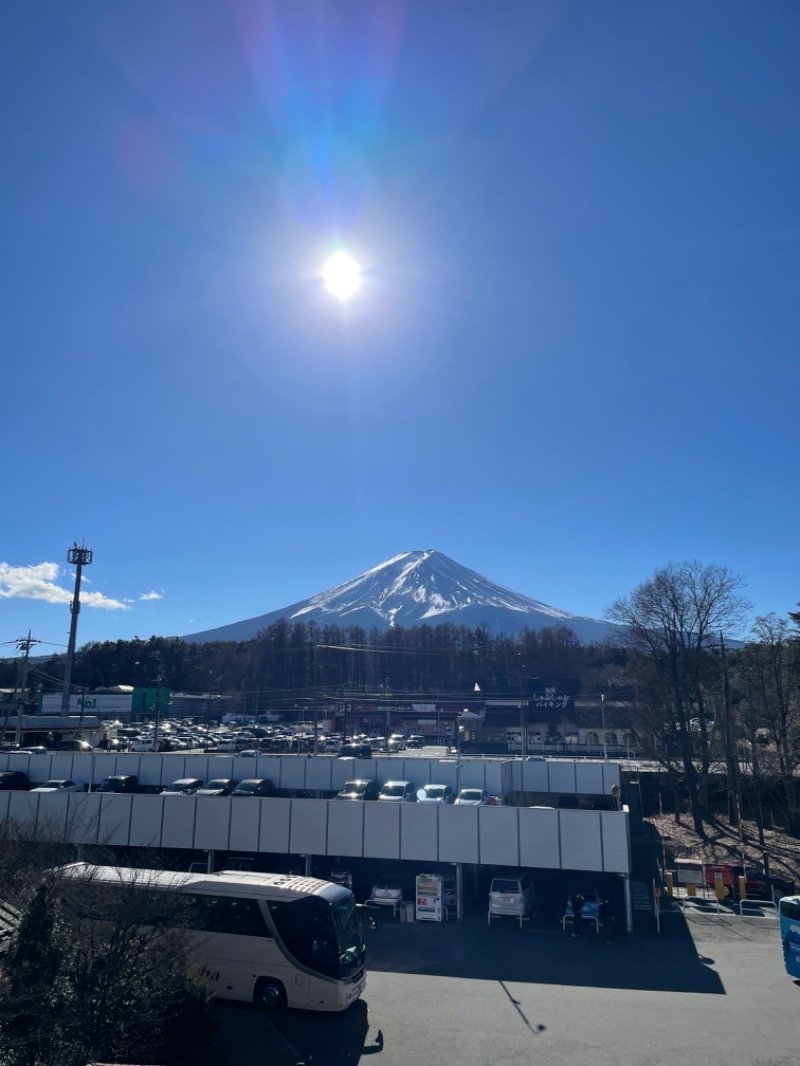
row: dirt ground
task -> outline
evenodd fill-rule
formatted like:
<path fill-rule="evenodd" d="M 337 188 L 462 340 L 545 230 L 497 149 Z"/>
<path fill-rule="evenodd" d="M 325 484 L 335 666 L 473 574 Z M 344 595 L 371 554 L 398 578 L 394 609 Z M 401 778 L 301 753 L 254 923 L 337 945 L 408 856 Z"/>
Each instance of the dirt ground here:
<path fill-rule="evenodd" d="M 676 823 L 673 815 L 662 815 L 645 819 L 661 835 L 666 853 L 667 866 L 671 866 L 674 858 L 700 858 L 707 862 L 741 862 L 743 853 L 746 862 L 762 866 L 764 853 L 768 854 L 771 872 L 789 874 L 800 886 L 800 838 L 772 829 L 764 829 L 764 848 L 760 844 L 757 823 L 743 819 L 741 832 L 721 816 L 706 824 L 707 839 L 703 840 L 693 829 L 688 815 L 682 815 L 681 825 Z"/>

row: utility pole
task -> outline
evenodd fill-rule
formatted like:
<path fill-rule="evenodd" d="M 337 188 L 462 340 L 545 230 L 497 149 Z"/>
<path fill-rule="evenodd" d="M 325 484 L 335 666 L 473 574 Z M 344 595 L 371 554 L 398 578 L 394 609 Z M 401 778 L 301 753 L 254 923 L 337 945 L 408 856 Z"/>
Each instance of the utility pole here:
<path fill-rule="evenodd" d="M 159 737 L 161 718 L 161 679 L 160 674 L 156 681 L 155 708 L 155 716 L 154 735 L 152 751 L 159 752 Z"/>
<path fill-rule="evenodd" d="M 152 749 L 155 753 L 159 751 L 160 733 L 162 713 L 165 708 L 162 708 L 162 689 L 163 681 L 161 653 L 156 651 L 155 655 L 158 666 L 155 681 L 156 686 L 155 699 L 155 715 L 154 736 Z"/>
<path fill-rule="evenodd" d="M 91 564 L 93 560 L 93 550 L 78 546 L 76 541 L 68 552 L 67 563 L 76 566 L 76 572 L 74 596 L 70 605 L 71 617 L 71 622 L 64 677 L 61 707 L 61 715 L 68 716 L 69 708 L 71 689 L 71 681 L 74 658 L 78 618 L 80 607 L 80 590 L 83 567 Z"/>
<path fill-rule="evenodd" d="M 523 666 L 523 674 L 520 680 L 520 716 L 521 738 L 521 754 L 524 760 L 528 754 L 528 705 L 525 699 L 525 684 L 524 673 L 525 667 Z M 476 682 L 475 690 L 479 692 L 479 687 Z"/>
<path fill-rule="evenodd" d="M 461 737 L 464 727 L 460 724 L 461 720 L 460 717 L 456 719 L 456 747 L 457 751 L 456 766 L 456 795 L 458 796 L 460 792 L 461 770 Z"/>
<path fill-rule="evenodd" d="M 317 665 L 317 645 L 314 643 L 312 657 L 312 674 L 313 696 L 313 755 L 317 757 L 319 748 L 319 737 L 318 733 L 319 721 L 318 690 Z"/>
<path fill-rule="evenodd" d="M 15 643 L 19 651 L 24 653 L 18 669 L 17 681 L 11 703 L 5 717 L 3 724 L 2 736 L 4 736 L 12 706 L 16 717 L 15 743 L 19 744 L 21 736 L 21 702 L 24 698 L 26 690 L 29 656 L 32 645 L 41 642 L 32 638 L 30 629 L 27 637 L 18 639 Z"/>

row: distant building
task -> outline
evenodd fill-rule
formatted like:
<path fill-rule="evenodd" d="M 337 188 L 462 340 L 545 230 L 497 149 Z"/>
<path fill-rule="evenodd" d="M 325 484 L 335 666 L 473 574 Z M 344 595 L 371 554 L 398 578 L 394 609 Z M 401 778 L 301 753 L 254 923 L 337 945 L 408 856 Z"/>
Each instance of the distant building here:
<path fill-rule="evenodd" d="M 69 715 L 89 714 L 95 715 L 100 719 L 131 719 L 134 690 L 131 686 L 127 691 L 111 690 L 101 690 L 71 695 L 69 703 Z M 60 714 L 61 708 L 61 693 L 40 694 L 37 714 L 42 715 Z"/>

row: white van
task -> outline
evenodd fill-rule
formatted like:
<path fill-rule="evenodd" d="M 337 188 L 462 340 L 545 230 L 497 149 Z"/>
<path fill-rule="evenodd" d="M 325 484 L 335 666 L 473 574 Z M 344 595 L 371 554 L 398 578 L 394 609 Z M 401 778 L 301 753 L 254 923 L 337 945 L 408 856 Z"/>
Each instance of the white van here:
<path fill-rule="evenodd" d="M 523 921 L 528 919 L 532 912 L 536 897 L 535 886 L 531 873 L 526 870 L 493 877 L 490 888 L 487 923 L 491 924 L 492 916 L 507 915 L 517 917 L 521 926 Z"/>

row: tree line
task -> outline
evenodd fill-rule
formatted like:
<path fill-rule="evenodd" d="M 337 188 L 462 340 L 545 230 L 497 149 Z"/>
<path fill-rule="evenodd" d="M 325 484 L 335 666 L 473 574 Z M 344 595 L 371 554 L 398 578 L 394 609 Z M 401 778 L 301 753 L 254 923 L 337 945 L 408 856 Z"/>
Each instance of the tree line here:
<path fill-rule="evenodd" d="M 249 641 L 192 643 L 173 637 L 85 644 L 76 654 L 71 680 L 76 688 L 90 690 L 123 684 L 144 687 L 162 684 L 175 691 L 222 694 L 262 691 L 266 699 L 321 689 L 334 694 L 345 691 L 415 693 L 472 692 L 475 683 L 495 691 L 518 691 L 525 676 L 576 677 L 617 653 L 606 648 L 602 652 L 582 646 L 573 631 L 563 626 L 534 631 L 526 630 L 516 638 L 494 634 L 485 626 L 474 629 L 445 625 L 366 631 L 359 627 L 319 626 L 313 622 L 290 623 L 284 619 L 274 623 Z M 46 691 L 56 691 L 64 672 L 63 654 L 30 664 L 28 684 Z M 17 665 L 10 659 L 0 663 L 0 686 L 13 687 Z"/>

